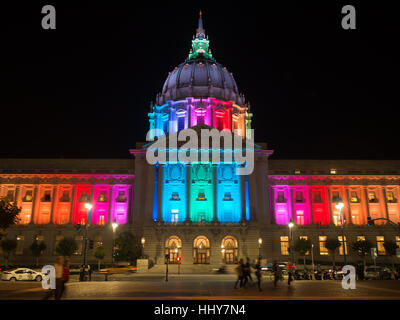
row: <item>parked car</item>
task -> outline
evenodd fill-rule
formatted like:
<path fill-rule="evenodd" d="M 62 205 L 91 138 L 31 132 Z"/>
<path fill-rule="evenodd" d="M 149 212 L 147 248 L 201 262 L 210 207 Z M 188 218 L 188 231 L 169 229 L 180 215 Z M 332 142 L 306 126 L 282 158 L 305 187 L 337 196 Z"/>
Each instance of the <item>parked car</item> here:
<path fill-rule="evenodd" d="M 376 266 L 368 266 L 365 272 L 365 278 L 366 280 L 370 279 L 381 280 L 387 280 L 391 279 L 391 271 L 390 269 L 386 267 Z"/>
<path fill-rule="evenodd" d="M 9 270 L 7 271 L 3 271 L 1 278 L 2 280 L 15 282 L 13 281 L 42 281 L 45 275 L 42 273 L 31 269 L 25 268 L 18 268 L 16 269 Z"/>
<path fill-rule="evenodd" d="M 129 273 L 133 273 L 137 271 L 137 267 L 129 266 L 120 266 L 118 267 L 113 267 L 102 269 L 99 271 L 102 273 L 107 272 L 111 274 L 120 274 Z"/>

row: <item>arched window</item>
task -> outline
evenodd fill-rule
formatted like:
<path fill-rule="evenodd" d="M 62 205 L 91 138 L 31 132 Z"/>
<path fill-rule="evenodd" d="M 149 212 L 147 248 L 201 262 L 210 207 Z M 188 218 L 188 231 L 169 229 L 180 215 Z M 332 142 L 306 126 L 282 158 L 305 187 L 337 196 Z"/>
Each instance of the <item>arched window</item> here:
<path fill-rule="evenodd" d="M 195 238 L 193 246 L 193 252 L 194 264 L 209 264 L 210 262 L 210 243 L 208 239 L 204 236 L 199 236 Z"/>
<path fill-rule="evenodd" d="M 232 264 L 237 263 L 238 253 L 238 243 L 235 237 L 231 236 L 227 236 L 222 239 L 221 245 L 221 249 L 222 259 L 226 264 Z"/>
<path fill-rule="evenodd" d="M 181 257 L 182 243 L 180 238 L 176 236 L 171 236 L 166 240 L 165 247 L 165 254 L 169 254 L 169 264 L 178 263 L 177 258 L 177 257 Z"/>

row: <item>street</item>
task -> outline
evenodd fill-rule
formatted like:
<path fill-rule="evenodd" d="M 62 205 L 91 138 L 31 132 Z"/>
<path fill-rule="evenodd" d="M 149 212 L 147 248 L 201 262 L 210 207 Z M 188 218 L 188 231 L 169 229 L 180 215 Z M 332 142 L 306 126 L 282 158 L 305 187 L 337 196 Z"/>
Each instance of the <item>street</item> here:
<path fill-rule="evenodd" d="M 258 292 L 256 284 L 247 288 L 234 289 L 235 275 L 169 275 L 169 281 L 165 282 L 165 275 L 159 274 L 132 274 L 110 276 L 110 281 L 105 281 L 100 275 L 94 276 L 91 282 L 77 282 L 77 276 L 73 276 L 67 287 L 64 299 L 81 300 L 124 300 L 128 299 L 175 300 L 213 299 L 224 300 L 230 299 L 267 300 L 379 300 L 400 300 L 400 281 L 392 280 L 381 280 L 357 281 L 355 289 L 343 289 L 340 281 L 328 280 L 324 281 L 314 280 L 304 280 L 294 281 L 289 288 L 286 281 L 280 281 L 275 289 L 271 280 L 264 280 L 262 284 L 262 292 Z M 38 300 L 42 299 L 45 293 L 39 282 L 19 282 L 13 283 L 0 281 L 0 300 L 8 300 Z"/>

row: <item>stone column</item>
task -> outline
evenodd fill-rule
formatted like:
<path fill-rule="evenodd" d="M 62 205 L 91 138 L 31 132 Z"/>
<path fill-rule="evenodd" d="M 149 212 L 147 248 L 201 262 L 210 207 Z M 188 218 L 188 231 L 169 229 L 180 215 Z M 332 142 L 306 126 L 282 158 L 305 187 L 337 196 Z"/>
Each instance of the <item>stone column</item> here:
<path fill-rule="evenodd" d="M 56 185 L 53 187 L 52 200 L 50 215 L 50 220 L 49 224 L 52 225 L 53 225 L 54 209 L 56 198 L 58 196 L 57 191 L 58 193 L 58 186 Z"/>
<path fill-rule="evenodd" d="M 190 195 L 191 177 L 191 173 L 190 175 L 191 167 L 189 163 L 186 166 L 186 217 L 185 222 L 190 222 Z M 189 108 L 190 110 L 190 107 Z"/>
<path fill-rule="evenodd" d="M 276 224 L 275 207 L 275 191 L 273 186 L 270 187 L 271 193 L 270 199 L 271 213 L 270 211 L 271 216 L 271 220 L 272 224 Z"/>
<path fill-rule="evenodd" d="M 246 220 L 246 198 L 245 175 L 241 175 L 240 177 L 241 189 L 241 222 L 245 222 Z"/>
<path fill-rule="evenodd" d="M 351 204 L 349 194 L 349 189 L 346 185 L 345 187 L 346 203 L 346 204 L 348 208 L 348 217 L 349 215 L 348 225 L 351 226 L 353 225 L 352 220 L 351 208 Z"/>
<path fill-rule="evenodd" d="M 67 224 L 71 224 L 73 222 L 72 219 L 73 210 L 75 195 L 75 187 L 73 184 L 72 188 L 70 202 L 70 208 L 68 218 Z"/>
<path fill-rule="evenodd" d="M 311 186 L 308 186 L 309 192 L 309 198 L 310 214 L 310 224 L 312 225 L 316 224 L 314 223 L 313 212 L 313 207 L 312 205 L 313 201 L 312 194 L 312 190 Z"/>
<path fill-rule="evenodd" d="M 110 224 L 114 221 L 110 221 L 113 219 L 112 209 L 113 195 L 113 185 L 110 185 L 109 187 L 108 198 L 109 204 L 108 209 L 107 224 Z M 128 210 L 127 214 L 129 214 L 129 207 Z M 129 198 L 126 200 L 129 201 Z M 129 202 L 128 203 L 129 205 Z"/>
<path fill-rule="evenodd" d="M 329 210 L 330 220 L 329 225 L 332 226 L 334 225 L 333 218 L 332 208 L 332 204 L 331 195 L 330 186 L 327 186 L 327 191 L 328 197 L 327 202 L 328 200 L 328 206 Z"/>
<path fill-rule="evenodd" d="M 164 167 L 161 163 L 158 168 L 159 168 L 158 177 L 158 190 L 157 195 L 158 197 L 157 202 L 158 200 L 157 213 L 157 222 L 161 222 L 162 220 L 162 201 L 163 183 L 163 175 Z"/>
<path fill-rule="evenodd" d="M 365 186 L 361 187 L 363 188 L 365 196 L 366 205 L 367 213 L 367 217 L 370 217 L 369 202 L 367 187 Z"/>
<path fill-rule="evenodd" d="M 34 185 L 33 189 L 32 206 L 31 215 L 31 219 L 30 224 L 32 225 L 34 224 L 35 212 L 36 205 L 38 193 L 38 185 Z"/>
<path fill-rule="evenodd" d="M 290 202 L 291 210 L 291 219 L 293 223 L 296 223 L 295 220 L 294 203 L 293 202 L 293 187 L 291 184 L 289 187 Z"/>
<path fill-rule="evenodd" d="M 217 167 L 216 165 L 212 165 L 213 171 L 213 175 L 212 179 L 213 183 L 213 222 L 218 222 L 217 211 L 217 182 Z"/>
<path fill-rule="evenodd" d="M 385 214 L 385 218 L 389 219 L 389 212 L 388 208 L 387 203 L 386 187 L 382 186 L 381 188 L 381 192 L 383 196 L 384 206 Z"/>

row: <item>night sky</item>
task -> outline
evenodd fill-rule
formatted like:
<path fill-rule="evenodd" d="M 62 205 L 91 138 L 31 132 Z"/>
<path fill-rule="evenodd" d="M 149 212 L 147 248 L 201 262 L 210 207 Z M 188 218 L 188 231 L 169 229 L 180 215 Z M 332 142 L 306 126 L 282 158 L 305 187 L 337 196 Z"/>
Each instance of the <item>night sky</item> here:
<path fill-rule="evenodd" d="M 249 1 L 238 4 L 220 1 L 153 2 L 109 1 L 104 3 L 79 1 L 13 1 L 13 3 L 1 5 L 0 33 L 1 45 L 0 56 L 1 158 L 129 158 L 128 148 L 134 148 L 137 141 L 143 141 L 148 128 L 147 111 L 170 71 L 187 57 L 197 25 L 199 9 L 203 10 L 203 20 L 213 56 L 233 74 L 240 90 L 251 104 L 256 142 L 267 142 L 270 149 L 275 150 L 273 158 L 356 159 L 400 159 L 399 76 L 399 26 L 398 11 L 390 3 L 323 1 L 280 2 L 262 7 Z M 46 4 L 54 4 L 57 14 L 57 30 L 42 30 L 41 25 L 41 7 Z M 341 26 L 341 8 L 347 4 L 355 5 L 357 30 L 343 30 Z"/>

